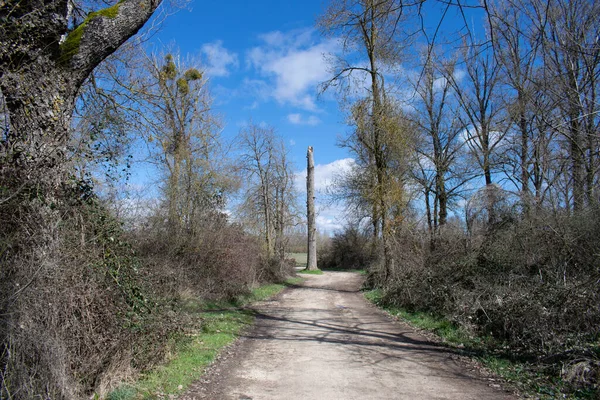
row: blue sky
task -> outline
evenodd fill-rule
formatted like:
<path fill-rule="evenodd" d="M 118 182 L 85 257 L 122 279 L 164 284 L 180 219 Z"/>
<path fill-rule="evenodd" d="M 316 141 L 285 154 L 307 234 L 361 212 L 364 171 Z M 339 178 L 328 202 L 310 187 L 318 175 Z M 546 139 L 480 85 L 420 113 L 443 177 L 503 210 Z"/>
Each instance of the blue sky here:
<path fill-rule="evenodd" d="M 251 1 L 247 0 L 232 0 L 225 2 L 210 2 L 192 1 L 184 8 L 167 17 L 158 31 L 151 37 L 149 46 L 158 49 L 174 44 L 184 56 L 189 55 L 201 58 L 207 73 L 216 111 L 223 117 L 224 127 L 223 136 L 227 139 L 233 138 L 243 124 L 251 119 L 256 123 L 265 123 L 275 128 L 278 134 L 284 138 L 299 177 L 297 186 L 301 192 L 305 186 L 302 172 L 306 167 L 306 152 L 308 145 L 313 146 L 316 166 L 315 177 L 317 189 L 324 190 L 334 174 L 347 168 L 351 162 L 350 154 L 336 145 L 338 138 L 346 135 L 350 128 L 344 124 L 344 118 L 332 93 L 318 97 L 317 86 L 329 77 L 328 66 L 324 56 L 339 49 L 339 44 L 333 39 L 323 37 L 315 28 L 315 22 L 326 6 L 325 0 L 282 1 L 274 0 Z M 318 197 L 318 225 L 321 230 L 331 232 L 343 226 L 343 205 L 325 206 L 322 192 Z M 425 23 L 427 29 L 434 30 L 440 18 L 440 3 L 428 2 L 424 13 L 428 18 Z M 446 19 L 450 26 L 457 24 L 457 13 L 454 9 Z"/>
<path fill-rule="evenodd" d="M 317 96 L 317 85 L 328 77 L 325 54 L 336 50 L 336 42 L 321 36 L 314 26 L 316 19 L 323 9 L 322 0 L 294 1 L 244 1 L 236 0 L 225 2 L 205 2 L 193 1 L 165 19 L 160 28 L 150 39 L 149 47 L 177 46 L 183 56 L 188 54 L 200 58 L 209 77 L 209 84 L 214 100 L 214 111 L 222 116 L 224 124 L 223 135 L 225 139 L 232 139 L 248 120 L 273 126 L 285 141 L 298 174 L 297 188 L 303 191 L 305 183 L 302 173 L 306 166 L 306 151 L 308 146 L 314 146 L 317 189 L 323 191 L 334 173 L 347 167 L 350 161 L 348 153 L 336 145 L 337 138 L 345 134 L 348 129 L 332 95 Z M 318 217 L 319 229 L 331 232 L 342 227 L 342 205 L 326 207 L 321 200 Z"/>
<path fill-rule="evenodd" d="M 191 11 L 183 9 L 167 18 L 161 30 L 153 37 L 153 42 L 167 44 L 176 43 L 182 54 L 200 55 L 207 68 L 216 111 L 224 115 L 226 136 L 235 135 L 243 123 L 251 118 L 258 123 L 264 122 L 275 127 L 279 134 L 284 137 L 298 166 L 305 163 L 306 146 L 315 146 L 315 163 L 329 163 L 345 156 L 345 152 L 335 146 L 336 136 L 344 132 L 343 117 L 338 112 L 335 100 L 316 99 L 316 86 L 328 76 L 323 54 L 334 50 L 334 44 L 323 39 L 314 28 L 314 22 L 322 9 L 321 0 L 295 1 L 236 1 L 224 2 L 191 2 L 188 7 Z"/>

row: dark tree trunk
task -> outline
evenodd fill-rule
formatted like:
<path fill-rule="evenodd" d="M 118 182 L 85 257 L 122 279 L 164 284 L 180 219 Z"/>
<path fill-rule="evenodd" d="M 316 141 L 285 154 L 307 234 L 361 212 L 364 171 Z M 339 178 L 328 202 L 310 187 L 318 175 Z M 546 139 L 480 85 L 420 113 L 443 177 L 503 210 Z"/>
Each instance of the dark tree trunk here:
<path fill-rule="evenodd" d="M 69 32 L 67 24 L 68 13 L 67 0 L 21 2 L 17 0 L 10 0 L 2 4 L 0 11 L 0 88 L 4 96 L 9 119 L 9 130 L 0 143 L 0 157 L 2 161 L 2 179 L 11 186 L 21 187 L 25 182 L 36 186 L 48 194 L 59 189 L 66 178 L 65 158 L 72 112 L 78 91 L 83 82 L 97 65 L 139 30 L 153 13 L 160 1 L 146 0 L 125 0 L 111 7 L 91 14 L 76 28 Z"/>

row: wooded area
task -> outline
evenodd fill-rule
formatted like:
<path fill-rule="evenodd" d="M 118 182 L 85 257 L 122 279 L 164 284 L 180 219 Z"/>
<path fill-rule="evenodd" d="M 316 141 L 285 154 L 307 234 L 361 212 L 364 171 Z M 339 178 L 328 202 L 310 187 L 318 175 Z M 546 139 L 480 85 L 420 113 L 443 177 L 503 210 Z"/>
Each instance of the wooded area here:
<path fill-rule="evenodd" d="M 236 298 L 261 282 L 280 281 L 293 272 L 294 262 L 286 259 L 287 253 L 304 249 L 303 215 L 294 188 L 294 169 L 284 142 L 273 127 L 248 121 L 231 144 L 220 137 L 222 118 L 215 112 L 203 65 L 171 48 L 149 53 L 134 37 L 160 6 L 160 0 L 124 0 L 103 9 L 95 2 L 7 0 L 0 5 L 0 185 L 0 397 L 9 399 L 89 397 L 110 390 L 115 374 L 146 370 L 161 362 L 169 349 L 168 339 L 195 324 L 178 311 L 188 298 Z M 369 286 L 383 290 L 383 302 L 408 309 L 431 312 L 493 342 L 514 357 L 533 361 L 539 369 L 568 382 L 567 392 L 597 393 L 600 370 L 600 127 L 600 3 L 590 0 L 499 0 L 468 5 L 444 1 L 440 25 L 449 10 L 458 10 L 465 22 L 459 40 L 448 40 L 422 26 L 423 4 L 389 0 L 332 0 L 317 23 L 322 35 L 340 40 L 342 53 L 330 56 L 332 77 L 321 85 L 321 91 L 334 94 L 347 118 L 349 133 L 340 143 L 356 160 L 349 175 L 339 176 L 330 195 L 348 205 L 348 227 L 319 244 L 319 268 L 367 268 Z M 148 159 L 160 170 L 158 201 L 134 215 L 116 200 L 122 173 L 127 175 L 131 137 L 144 141 Z M 471 8 L 483 18 L 485 34 L 475 35 L 466 22 Z M 225 207 L 234 196 L 240 199 L 230 217 Z"/>
<path fill-rule="evenodd" d="M 325 34 L 343 38 L 344 53 L 333 60 L 334 76 L 323 84 L 323 90 L 338 93 L 352 130 L 342 144 L 353 154 L 356 161 L 352 173 L 339 178 L 333 195 L 348 202 L 354 222 L 332 239 L 332 247 L 320 256 L 322 268 L 369 265 L 369 284 L 383 289 L 383 303 L 412 311 L 425 311 L 448 319 L 463 329 L 494 341 L 496 349 L 505 348 L 507 358 L 531 361 L 539 371 L 562 377 L 574 391 L 597 388 L 599 369 L 598 336 L 600 332 L 599 287 L 600 212 L 599 205 L 600 153 L 598 80 L 600 72 L 599 20 L 600 6 L 594 1 L 494 1 L 475 6 L 485 15 L 483 36 L 466 27 L 460 39 L 439 38 L 421 25 L 422 8 L 399 1 L 333 1 L 319 23 Z M 357 95 L 357 82 L 369 82 L 362 95 Z M 411 62 L 417 73 L 405 73 Z M 454 5 L 447 2 L 446 12 Z"/>

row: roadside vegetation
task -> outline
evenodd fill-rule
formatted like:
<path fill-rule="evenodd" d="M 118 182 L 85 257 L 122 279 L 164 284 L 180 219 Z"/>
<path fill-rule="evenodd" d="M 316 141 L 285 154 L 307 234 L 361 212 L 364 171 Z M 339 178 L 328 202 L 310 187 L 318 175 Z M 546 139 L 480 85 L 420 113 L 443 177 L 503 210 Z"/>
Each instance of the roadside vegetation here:
<path fill-rule="evenodd" d="M 475 17 L 477 30 L 466 21 L 462 29 L 446 31 L 441 23 L 432 31 L 420 24 L 427 11 L 395 1 L 331 1 L 317 24 L 326 37 L 341 38 L 345 46 L 331 59 L 331 75 L 320 88 L 336 95 L 349 123 L 347 134 L 339 143 L 355 158 L 351 169 L 336 179 L 330 191 L 331 198 L 345 201 L 350 221 L 344 230 L 337 232 L 320 255 L 319 268 L 367 268 L 367 287 L 380 290 L 379 304 L 414 315 L 437 317 L 419 321 L 447 337 L 463 332 L 483 343 L 491 354 L 505 354 L 522 363 L 515 367 L 535 376 L 546 376 L 538 391 L 555 397 L 598 395 L 600 376 L 600 218 L 599 84 L 600 48 L 597 44 L 600 3 L 585 1 L 492 1 L 480 6 L 486 18 Z M 454 12 L 448 4 L 443 14 Z"/>
<path fill-rule="evenodd" d="M 542 399 L 566 398 L 571 399 L 597 399 L 597 391 L 593 388 L 585 388 L 552 372 L 550 365 L 541 364 L 538 360 L 513 352 L 508 344 L 488 335 L 484 336 L 473 332 L 441 315 L 422 311 L 413 311 L 383 302 L 383 293 L 381 289 L 372 289 L 363 293 L 367 299 L 390 314 L 408 323 L 415 328 L 435 334 L 443 344 L 454 349 L 458 353 L 473 358 L 495 375 L 503 380 L 503 385 L 522 394 Z"/>
<path fill-rule="evenodd" d="M 56 66 L 55 75 L 68 69 L 58 50 L 35 41 L 0 47 L 0 110 L 7 127 L 0 136 L 0 398 L 12 400 L 37 398 L 62 399 L 118 397 L 173 391 L 189 383 L 226 343 L 253 318 L 235 307 L 281 288 L 263 285 L 281 283 L 294 274 L 294 262 L 286 259 L 285 232 L 297 222 L 292 166 L 282 139 L 273 128 L 248 122 L 231 144 L 220 137 L 221 121 L 212 111 L 212 100 L 202 64 L 179 54 L 176 49 L 147 53 L 139 43 L 129 42 L 94 70 L 79 70 L 81 63 L 72 64 L 72 74 L 65 77 L 42 75 Z M 66 86 L 48 94 L 59 99 L 72 88 L 74 109 L 61 110 L 62 101 L 48 100 L 55 108 L 42 112 L 20 114 L 1 93 L 8 93 L 4 78 L 10 75 L 61 82 Z M 128 190 L 126 184 L 134 147 L 146 149 L 144 156 L 156 171 L 155 187 L 142 194 Z M 106 17 L 114 24 L 133 24 L 132 19 L 118 17 L 123 9 L 131 14 L 132 3 L 125 0 L 107 13 L 77 14 L 81 29 L 103 29 Z M 36 38 L 55 37 L 51 42 L 59 44 L 60 34 L 50 22 L 68 7 L 59 0 L 43 10 L 45 17 L 35 21 Z M 8 47 L 30 52 L 49 67 L 38 75 L 26 65 L 6 64 Z M 28 13 L 37 17 L 36 4 L 28 4 L 22 14 L 2 22 L 2 32 L 25 32 Z M 60 126 L 48 125 L 40 115 L 66 115 Z M 231 221 L 225 207 L 234 196 L 237 200 L 236 223 Z M 17 150 L 35 142 L 37 162 Z M 90 52 L 102 47 L 107 32 L 99 31 Z M 15 97 L 37 98 L 37 86 L 25 85 L 32 91 Z M 140 386 L 121 386 L 143 375 Z M 211 311 L 215 304 L 229 307 L 224 312 Z M 115 49 L 99 57 L 92 55 L 97 65 Z M 82 46 L 69 46 L 70 52 L 84 51 Z M 69 33 L 66 18 L 60 32 Z M 130 36 L 137 30 L 123 29 Z"/>
<path fill-rule="evenodd" d="M 596 250 L 598 223 L 591 213 L 582 219 L 570 217 L 545 217 L 542 222 L 513 219 L 486 231 L 486 236 L 468 235 L 457 226 L 438 236 L 433 248 L 426 230 L 416 228 L 396 237 L 395 255 L 397 263 L 388 278 L 382 281 L 383 267 L 375 258 L 367 265 L 366 297 L 379 306 L 417 327 L 434 333 L 460 353 L 474 357 L 520 391 L 543 398 L 572 398 L 593 399 L 598 395 L 598 373 L 600 353 L 597 277 Z M 354 243 L 355 229 L 336 234 L 331 243 L 333 247 L 328 254 L 348 254 L 358 246 Z M 372 257 L 371 246 L 364 246 L 365 252 L 356 258 L 361 261 Z M 529 263 L 534 256 L 540 260 L 534 269 Z M 371 240 L 368 232 L 362 232 L 363 240 Z M 572 266 L 565 280 L 565 265 Z M 347 251 L 342 246 L 349 242 Z"/>
<path fill-rule="evenodd" d="M 175 334 L 170 338 L 168 345 L 169 351 L 164 363 L 141 374 L 136 379 L 128 378 L 105 396 L 109 400 L 128 400 L 167 397 L 183 393 L 193 382 L 201 377 L 207 367 L 211 364 L 222 349 L 234 342 L 241 332 L 251 326 L 254 320 L 253 311 L 245 307 L 254 302 L 266 300 L 280 293 L 286 286 L 300 283 L 302 278 L 289 278 L 284 283 L 262 285 L 254 289 L 247 295 L 228 301 L 203 301 L 197 298 L 188 299 L 180 305 L 179 311 L 189 323 L 182 332 Z"/>

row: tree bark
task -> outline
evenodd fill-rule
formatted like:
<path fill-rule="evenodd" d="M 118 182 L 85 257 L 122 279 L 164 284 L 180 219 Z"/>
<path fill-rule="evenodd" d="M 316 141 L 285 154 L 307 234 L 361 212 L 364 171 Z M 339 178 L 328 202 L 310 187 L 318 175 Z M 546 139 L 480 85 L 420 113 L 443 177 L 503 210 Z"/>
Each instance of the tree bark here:
<path fill-rule="evenodd" d="M 23 3 L 17 0 L 10 0 L 0 6 L 0 18 L 3 22 L 0 28 L 0 89 L 4 96 L 9 119 L 9 131 L 0 141 L 1 176 L 19 186 L 26 181 L 50 199 L 67 178 L 65 170 L 66 148 L 68 142 L 71 117 L 78 91 L 84 81 L 98 64 L 138 31 L 151 16 L 161 0 L 124 0 L 111 7 L 89 14 L 85 21 L 72 30 L 68 31 L 68 0 L 56 0 L 44 3 L 35 1 Z"/>
<path fill-rule="evenodd" d="M 309 145 L 307 153 L 307 204 L 308 246 L 307 269 L 310 270 L 317 270 L 318 268 L 317 264 L 316 241 L 316 231 L 315 210 L 314 179 L 314 170 L 313 147 Z"/>

